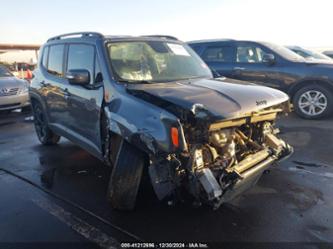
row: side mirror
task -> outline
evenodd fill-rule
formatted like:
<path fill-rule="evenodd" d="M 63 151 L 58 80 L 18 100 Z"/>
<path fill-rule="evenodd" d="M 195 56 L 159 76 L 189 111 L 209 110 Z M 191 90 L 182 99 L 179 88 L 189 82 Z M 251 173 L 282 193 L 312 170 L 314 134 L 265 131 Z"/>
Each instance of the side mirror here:
<path fill-rule="evenodd" d="M 275 56 L 272 54 L 264 54 L 263 57 L 262 62 L 269 65 L 273 65 L 275 62 Z"/>
<path fill-rule="evenodd" d="M 220 78 L 221 76 L 215 69 L 211 68 L 210 68 L 214 79 L 215 78 Z"/>
<path fill-rule="evenodd" d="M 84 69 L 72 69 L 67 72 L 66 71 L 65 77 L 69 82 L 70 84 L 77 85 L 88 85 L 90 82 L 90 74 L 88 70 Z"/>

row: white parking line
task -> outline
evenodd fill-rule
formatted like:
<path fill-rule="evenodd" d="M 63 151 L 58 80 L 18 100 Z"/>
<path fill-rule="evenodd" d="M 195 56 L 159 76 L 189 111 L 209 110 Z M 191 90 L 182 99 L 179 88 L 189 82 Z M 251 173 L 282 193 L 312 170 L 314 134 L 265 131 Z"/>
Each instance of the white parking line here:
<path fill-rule="evenodd" d="M 119 243 L 113 238 L 104 233 L 97 228 L 91 225 L 70 213 L 54 203 L 48 200 L 39 200 L 33 199 L 32 201 L 38 206 L 54 216 L 71 228 L 78 233 L 90 241 L 98 244 L 101 248 L 105 248 L 110 249 L 119 248 Z"/>

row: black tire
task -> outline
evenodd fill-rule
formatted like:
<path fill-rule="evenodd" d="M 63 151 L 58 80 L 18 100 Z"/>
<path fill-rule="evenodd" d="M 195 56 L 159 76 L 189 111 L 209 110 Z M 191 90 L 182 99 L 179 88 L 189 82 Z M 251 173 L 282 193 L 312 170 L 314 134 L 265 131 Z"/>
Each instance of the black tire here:
<path fill-rule="evenodd" d="M 31 106 L 30 105 L 28 106 L 22 107 L 22 111 L 23 113 L 27 113 L 31 111 Z"/>
<path fill-rule="evenodd" d="M 307 119 L 319 119 L 324 118 L 328 116 L 332 113 L 333 109 L 333 93 L 328 88 L 321 86 L 317 84 L 313 84 L 300 88 L 295 94 L 293 98 L 293 103 L 295 111 L 300 117 Z M 320 100 L 317 104 L 322 106 L 320 108 L 315 106 L 314 104 L 307 105 L 307 99 L 305 95 L 310 96 L 312 99 L 318 93 L 322 94 Z M 326 101 L 326 106 L 324 109 L 323 106 Z M 310 111 L 310 108 L 316 108 L 312 111 Z M 302 101 L 305 100 L 305 102 Z M 313 112 L 313 114 L 310 113 Z"/>
<path fill-rule="evenodd" d="M 39 140 L 43 145 L 54 145 L 58 143 L 61 137 L 53 132 L 48 126 L 46 118 L 42 107 L 38 102 L 34 102 L 33 104 L 33 108 L 34 124 L 36 133 Z"/>
<path fill-rule="evenodd" d="M 145 164 L 146 160 L 145 154 L 134 146 L 130 144 L 126 141 L 122 139 L 120 145 L 115 164 L 113 165 L 113 169 L 112 171 L 108 189 L 108 197 L 110 201 L 113 208 L 123 210 L 130 210 L 134 209 L 139 188 L 142 176 L 143 169 Z"/>

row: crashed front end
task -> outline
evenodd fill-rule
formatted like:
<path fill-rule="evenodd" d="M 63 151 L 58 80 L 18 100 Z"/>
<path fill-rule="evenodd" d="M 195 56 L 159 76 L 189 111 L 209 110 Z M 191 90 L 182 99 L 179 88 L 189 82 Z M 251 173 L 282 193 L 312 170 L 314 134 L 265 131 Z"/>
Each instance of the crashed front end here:
<path fill-rule="evenodd" d="M 289 102 L 281 104 L 255 112 L 246 114 L 234 119 L 230 119 L 212 123 L 198 119 L 186 117 L 181 123 L 181 128 L 171 128 L 171 138 L 175 148 L 183 144 L 183 149 L 175 153 L 152 156 L 149 171 L 152 184 L 156 194 L 160 200 L 167 200 L 171 203 L 190 197 L 196 205 L 204 203 L 210 205 L 215 209 L 225 202 L 229 201 L 245 191 L 255 184 L 262 174 L 266 170 L 274 163 L 289 156 L 292 152 L 292 147 L 278 137 L 279 130 L 275 126 L 275 121 L 278 115 L 289 110 Z"/>

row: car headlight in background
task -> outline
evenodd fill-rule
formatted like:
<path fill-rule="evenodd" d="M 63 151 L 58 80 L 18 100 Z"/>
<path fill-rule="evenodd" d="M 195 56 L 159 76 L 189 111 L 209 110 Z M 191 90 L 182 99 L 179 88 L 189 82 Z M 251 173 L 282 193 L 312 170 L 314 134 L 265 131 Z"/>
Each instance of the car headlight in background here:
<path fill-rule="evenodd" d="M 17 93 L 20 94 L 24 94 L 28 92 L 29 90 L 29 88 L 27 84 L 24 84 L 24 86 L 20 88 L 19 92 Z"/>

